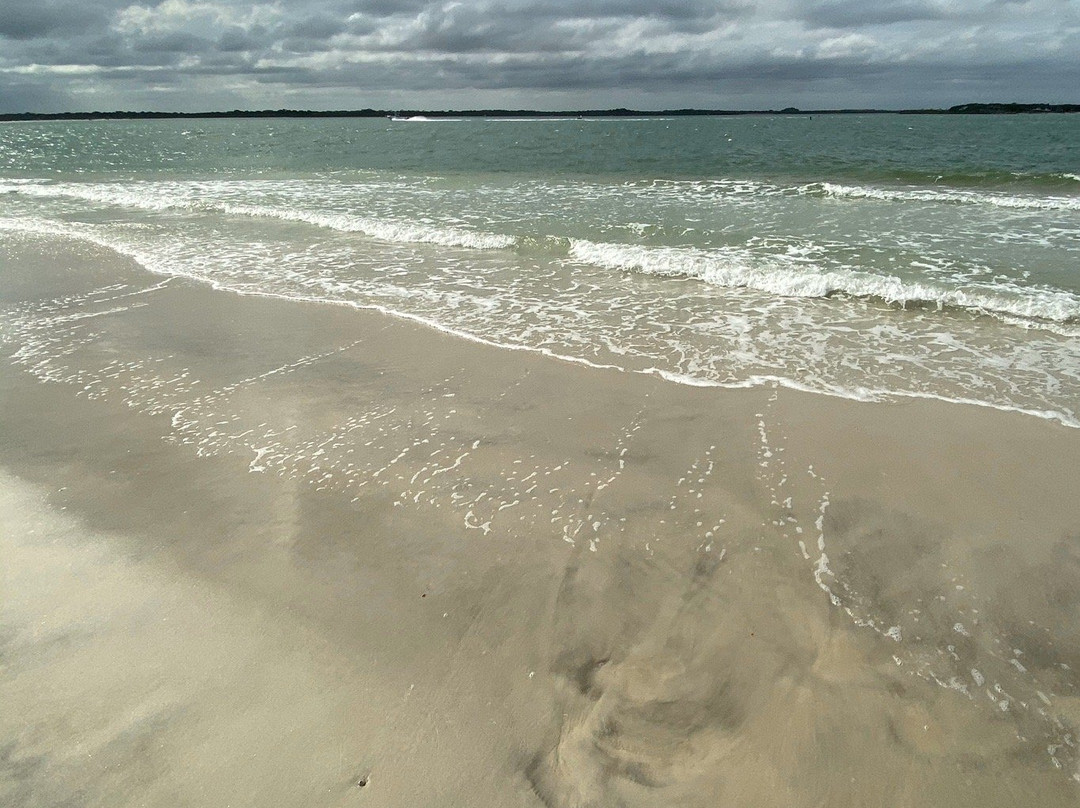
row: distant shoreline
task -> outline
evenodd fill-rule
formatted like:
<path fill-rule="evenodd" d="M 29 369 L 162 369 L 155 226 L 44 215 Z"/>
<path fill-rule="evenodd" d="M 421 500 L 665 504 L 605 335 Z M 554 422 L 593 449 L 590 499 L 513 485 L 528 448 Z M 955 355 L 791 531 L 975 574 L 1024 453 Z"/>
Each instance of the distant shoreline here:
<path fill-rule="evenodd" d="M 938 109 L 881 109 L 871 108 L 823 109 L 805 110 L 792 107 L 773 110 L 736 110 L 702 109 L 634 110 L 624 108 L 556 111 L 516 109 L 432 110 L 380 110 L 368 108 L 355 110 L 244 110 L 188 112 L 120 111 L 101 112 L 23 113 L 0 113 L 0 122 L 24 121 L 170 119 L 267 118 L 376 118 L 421 116 L 431 118 L 555 118 L 576 117 L 585 118 L 731 116 L 763 115 L 907 114 L 911 115 L 948 114 L 1044 114 L 1080 113 L 1080 104 L 971 103 Z"/>

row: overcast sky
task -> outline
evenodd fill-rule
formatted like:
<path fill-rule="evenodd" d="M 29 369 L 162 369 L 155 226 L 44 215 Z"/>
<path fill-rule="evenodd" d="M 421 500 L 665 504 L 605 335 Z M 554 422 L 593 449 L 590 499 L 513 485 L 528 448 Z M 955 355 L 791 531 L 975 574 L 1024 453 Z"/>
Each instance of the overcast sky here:
<path fill-rule="evenodd" d="M 1080 102 L 1080 0 L 461 0 L 281 0 L 271 3 L 231 0 L 0 0 L 0 112 L 141 109 L 180 111 L 243 108 L 407 108 L 524 107 L 548 109 L 625 106 L 641 108 L 698 107 L 745 108 L 949 105 L 969 101 Z"/>

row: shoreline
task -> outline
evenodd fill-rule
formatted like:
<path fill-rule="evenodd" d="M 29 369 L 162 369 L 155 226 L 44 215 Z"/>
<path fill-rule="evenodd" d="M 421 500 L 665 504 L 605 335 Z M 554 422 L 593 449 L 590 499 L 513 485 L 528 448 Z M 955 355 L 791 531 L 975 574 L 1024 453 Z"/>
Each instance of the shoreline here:
<path fill-rule="evenodd" d="M 16 774 L 0 773 L 0 791 L 27 805 L 55 804 L 76 794 L 114 804 L 361 805 L 715 805 L 718 800 L 747 805 L 1010 805 L 1022 798 L 1057 806 L 1075 802 L 1080 759 L 1066 741 L 1080 724 L 1080 632 L 1077 620 L 1080 438 L 1070 428 L 1016 414 L 932 401 L 861 403 L 781 389 L 694 388 L 494 349 L 374 312 L 231 294 L 181 279 L 166 285 L 134 265 L 51 241 L 47 250 L 3 263 L 2 306 L 51 298 L 89 324 L 66 354 L 39 345 L 37 379 L 5 358 L 0 381 L 0 457 L 6 588 L 0 697 L 17 707 L 0 726 Z M 139 305 L 104 300 L 130 290 Z"/>
<path fill-rule="evenodd" d="M 838 388 L 834 386 L 816 387 L 793 378 L 777 375 L 757 375 L 735 382 L 724 382 L 663 368 L 622 366 L 559 352 L 550 348 L 495 340 L 436 320 L 423 314 L 409 312 L 378 304 L 344 299 L 239 288 L 217 280 L 191 273 L 158 271 L 136 251 L 87 234 L 62 229 L 30 228 L 23 230 L 14 228 L 10 231 L 32 240 L 54 238 L 64 241 L 86 242 L 139 265 L 140 270 L 162 279 L 161 284 L 184 281 L 206 286 L 215 291 L 246 297 L 258 297 L 295 303 L 346 308 L 361 312 L 372 312 L 413 324 L 448 336 L 505 351 L 531 353 L 566 363 L 579 365 L 602 371 L 607 370 L 659 378 L 670 383 L 693 387 L 733 390 L 764 388 L 775 386 L 799 392 L 864 403 L 893 403 L 903 400 L 927 400 L 1015 413 L 1057 423 L 1071 429 L 1080 429 L 1080 421 L 1069 409 L 1040 409 L 971 398 L 954 397 L 947 394 L 912 390 L 875 389 L 863 387 Z M 1033 321 L 1023 325 L 1061 337 L 1072 336 L 1066 321 Z M 1013 315 L 1006 312 L 989 310 L 983 314 L 1007 325 Z M 896 302 L 881 298 L 887 305 L 894 306 Z M 960 311 L 979 310 L 959 307 Z M 856 299 L 861 295 L 850 293 Z"/>

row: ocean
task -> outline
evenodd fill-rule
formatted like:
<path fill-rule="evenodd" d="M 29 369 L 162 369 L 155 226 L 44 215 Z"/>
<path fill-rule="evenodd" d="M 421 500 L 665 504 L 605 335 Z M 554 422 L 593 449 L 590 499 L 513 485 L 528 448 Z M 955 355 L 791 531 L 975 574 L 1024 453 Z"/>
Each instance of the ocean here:
<path fill-rule="evenodd" d="M 860 400 L 933 398 L 1019 411 L 1077 428 L 1080 419 L 1080 116 L 865 115 L 392 121 L 385 119 L 269 119 L 11 123 L 0 126 L 0 228 L 7 236 L 52 234 L 89 242 L 132 258 L 154 274 L 194 279 L 224 290 L 377 309 L 473 340 L 588 364 L 658 375 L 674 383 L 725 387 L 782 386 Z"/>

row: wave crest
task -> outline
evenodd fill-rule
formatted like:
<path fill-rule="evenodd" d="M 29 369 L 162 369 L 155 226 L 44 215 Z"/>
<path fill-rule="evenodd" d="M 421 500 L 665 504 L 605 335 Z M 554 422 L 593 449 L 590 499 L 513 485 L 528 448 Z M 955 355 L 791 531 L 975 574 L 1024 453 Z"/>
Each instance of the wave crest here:
<path fill-rule="evenodd" d="M 689 277 L 720 287 L 745 288 L 787 297 L 822 298 L 838 295 L 882 300 L 893 305 L 929 305 L 941 308 L 951 307 L 1036 321 L 1069 324 L 1080 321 L 1080 296 L 1067 292 L 1041 289 L 1014 289 L 1010 294 L 975 288 L 948 288 L 855 271 L 826 271 L 810 262 L 780 255 L 765 255 L 737 248 L 707 250 L 678 247 L 648 247 L 576 240 L 571 242 L 570 256 L 582 262 L 608 269 L 665 277 Z"/>
<path fill-rule="evenodd" d="M 1064 196 L 1027 196 L 979 192 L 956 189 L 945 190 L 910 187 L 904 188 L 888 188 L 868 186 L 859 186 L 822 182 L 802 186 L 802 192 L 808 194 L 819 194 L 830 197 L 858 199 L 872 199 L 903 202 L 908 201 L 991 205 L 997 207 L 1025 210 L 1047 210 L 1080 211 L 1080 198 Z"/>
<path fill-rule="evenodd" d="M 512 236 L 416 223 L 292 208 L 219 202 L 203 198 L 184 198 L 171 195 L 156 188 L 138 189 L 69 184 L 62 185 L 16 184 L 7 181 L 0 185 L 0 193 L 8 192 L 47 198 L 66 197 L 112 205 L 155 211 L 182 210 L 215 212 L 237 215 L 301 222 L 341 232 L 360 233 L 379 240 L 404 243 L 422 243 L 481 250 L 514 248 L 516 241 Z"/>

